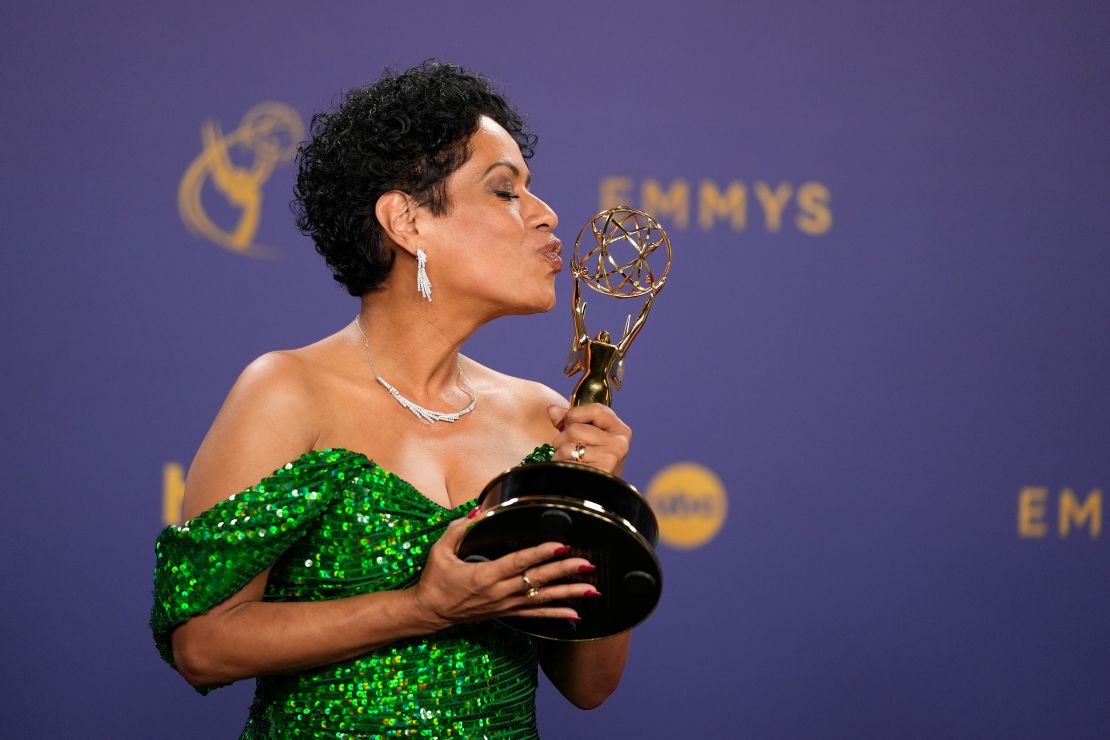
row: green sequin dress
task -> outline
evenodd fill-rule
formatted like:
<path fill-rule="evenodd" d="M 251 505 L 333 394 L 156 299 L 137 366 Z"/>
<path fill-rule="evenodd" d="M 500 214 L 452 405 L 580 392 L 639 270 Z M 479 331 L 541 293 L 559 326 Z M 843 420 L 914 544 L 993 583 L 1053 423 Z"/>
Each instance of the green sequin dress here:
<path fill-rule="evenodd" d="M 167 527 L 157 538 L 152 630 L 161 656 L 174 666 L 170 637 L 173 628 L 229 598 L 271 565 L 264 600 L 277 602 L 325 600 L 412 586 L 418 581 L 430 550 L 450 522 L 469 513 L 474 501 L 447 510 L 361 454 L 339 448 L 306 453 L 254 486 L 227 499 L 184 524 Z M 426 637 L 398 641 L 354 659 L 310 670 L 259 678 L 243 737 L 386 737 L 536 738 L 537 647 L 533 639 L 492 621 L 456 626 Z M 545 444 L 525 461 L 549 460 L 553 450 Z"/>

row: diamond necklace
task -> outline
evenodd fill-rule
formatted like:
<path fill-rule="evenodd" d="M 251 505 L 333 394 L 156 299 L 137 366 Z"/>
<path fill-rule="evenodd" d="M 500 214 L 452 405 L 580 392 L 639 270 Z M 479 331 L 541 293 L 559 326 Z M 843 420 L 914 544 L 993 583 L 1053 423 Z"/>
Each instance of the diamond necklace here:
<path fill-rule="evenodd" d="M 356 316 L 355 323 L 363 339 L 366 355 L 370 369 L 376 381 L 386 389 L 400 405 L 428 424 L 434 424 L 438 421 L 453 423 L 459 420 L 463 416 L 469 413 L 475 408 L 477 400 L 476 394 L 462 370 L 460 361 L 458 365 L 458 374 L 465 386 L 464 391 L 471 399 L 469 404 L 459 411 L 446 413 L 427 409 L 407 399 L 392 385 L 381 376 L 377 371 L 370 352 L 368 338 L 361 325 L 360 318 Z"/>

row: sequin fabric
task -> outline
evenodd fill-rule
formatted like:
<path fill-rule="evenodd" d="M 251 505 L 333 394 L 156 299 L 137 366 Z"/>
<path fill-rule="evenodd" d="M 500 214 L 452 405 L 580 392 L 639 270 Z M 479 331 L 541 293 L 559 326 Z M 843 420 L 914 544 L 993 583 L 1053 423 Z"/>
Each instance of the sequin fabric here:
<path fill-rule="evenodd" d="M 337 448 L 305 454 L 254 486 L 236 494 L 184 524 L 167 527 L 157 538 L 152 632 L 163 659 L 175 665 L 169 639 L 173 628 L 230 597 L 270 566 L 265 601 L 315 601 L 412 586 L 419 579 L 430 549 L 449 523 L 473 509 L 473 501 L 447 510 L 361 454 Z M 422 638 L 399 641 L 349 661 L 300 672 L 259 678 L 243 738 L 328 737 L 537 738 L 534 703 L 537 680 L 537 651 L 534 639 L 491 621 L 458 626 Z M 549 460 L 554 450 L 546 444 L 525 458 L 525 463 Z"/>

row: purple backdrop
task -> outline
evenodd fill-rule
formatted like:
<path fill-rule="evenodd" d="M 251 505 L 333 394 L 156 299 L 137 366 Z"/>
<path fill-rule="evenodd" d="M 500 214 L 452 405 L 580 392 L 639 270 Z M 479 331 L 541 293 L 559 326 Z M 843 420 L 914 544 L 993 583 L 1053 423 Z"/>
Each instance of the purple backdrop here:
<path fill-rule="evenodd" d="M 6 737 L 232 737 L 241 728 L 251 687 L 246 682 L 202 699 L 158 659 L 147 630 L 153 539 L 162 525 L 163 465 L 188 462 L 237 372 L 258 353 L 308 343 L 347 322 L 357 308 L 334 284 L 288 214 L 293 168 L 280 162 L 252 193 L 262 195 L 252 242 L 273 248 L 261 259 L 189 231 L 177 206 L 185 169 L 201 155 L 205 120 L 230 135 L 253 105 L 281 101 L 306 119 L 346 88 L 432 56 L 468 65 L 498 79 L 540 133 L 534 188 L 558 210 L 567 243 L 610 190 L 658 211 L 676 246 L 672 279 L 634 351 L 616 407 L 638 432 L 627 477 L 641 487 L 671 462 L 694 461 L 714 471 L 727 489 L 728 515 L 716 536 L 692 548 L 661 547 L 667 580 L 661 608 L 637 633 L 624 684 L 603 708 L 582 714 L 542 686 L 539 723 L 545 738 L 602 737 L 905 738 L 1110 737 L 1110 558 L 1104 493 L 1110 484 L 1110 9 L 1098 3 L 820 2 L 469 4 L 270 3 L 253 8 L 216 3 L 21 4 L 7 9 L 0 37 L 3 87 L 4 377 L 3 639 L 0 733 Z M 563 275 L 560 306 L 550 315 L 498 322 L 477 335 L 467 350 L 484 362 L 570 390 L 560 371 L 570 332 Z M 229 228 L 239 213 L 211 182 L 199 195 L 208 216 Z M 230 152 L 238 167 L 251 165 L 251 151 Z"/>

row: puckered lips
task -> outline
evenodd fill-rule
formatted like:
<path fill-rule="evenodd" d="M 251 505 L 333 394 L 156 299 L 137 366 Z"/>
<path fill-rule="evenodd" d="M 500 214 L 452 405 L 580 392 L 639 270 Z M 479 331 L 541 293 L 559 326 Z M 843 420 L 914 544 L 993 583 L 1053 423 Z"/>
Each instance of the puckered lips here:
<path fill-rule="evenodd" d="M 563 266 L 563 261 L 561 256 L 562 248 L 562 242 L 556 237 L 552 236 L 550 240 L 545 243 L 537 250 L 540 255 L 550 263 L 553 269 L 557 272 L 561 271 Z"/>

